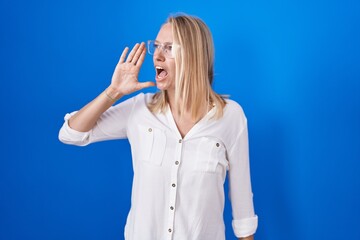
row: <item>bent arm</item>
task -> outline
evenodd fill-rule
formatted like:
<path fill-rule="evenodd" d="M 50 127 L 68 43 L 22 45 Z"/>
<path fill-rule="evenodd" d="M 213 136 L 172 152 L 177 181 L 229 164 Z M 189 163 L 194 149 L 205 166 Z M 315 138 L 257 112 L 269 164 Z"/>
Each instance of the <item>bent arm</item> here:
<path fill-rule="evenodd" d="M 131 118 L 131 114 L 137 102 L 144 97 L 144 94 L 139 94 L 136 96 L 128 99 L 114 106 L 112 106 L 100 115 L 96 121 L 94 116 L 91 113 L 93 107 L 98 115 L 100 111 L 95 105 L 100 104 L 101 101 L 106 100 L 106 93 L 102 93 L 93 101 L 79 111 L 68 114 L 65 115 L 65 121 L 59 133 L 59 140 L 63 143 L 80 146 L 85 146 L 91 143 L 101 141 L 127 138 L 127 131 L 129 119 Z M 82 132 L 72 128 L 69 124 L 69 120 L 76 120 L 76 124 L 80 124 L 81 128 L 81 120 L 85 124 L 89 124 L 89 120 L 85 116 L 89 114 L 88 118 L 92 118 L 95 122 L 89 131 Z M 105 102 L 103 106 L 107 107 Z"/>
<path fill-rule="evenodd" d="M 127 57 L 128 50 L 127 46 L 122 53 L 114 71 L 110 86 L 92 101 L 86 105 L 79 111 L 73 114 L 67 115 L 65 118 L 65 123 L 61 129 L 59 135 L 59 140 L 65 143 L 83 146 L 95 141 L 124 137 L 123 130 L 124 129 L 119 130 L 119 119 L 126 123 L 127 111 L 124 107 L 129 104 L 122 104 L 122 106 L 115 106 L 112 111 L 106 111 L 118 100 L 124 96 L 147 87 L 154 86 L 154 82 L 138 82 L 138 75 L 146 54 L 146 50 L 144 42 L 140 44 L 136 43 L 130 53 Z M 119 112 L 125 112 L 125 115 L 119 115 Z"/>

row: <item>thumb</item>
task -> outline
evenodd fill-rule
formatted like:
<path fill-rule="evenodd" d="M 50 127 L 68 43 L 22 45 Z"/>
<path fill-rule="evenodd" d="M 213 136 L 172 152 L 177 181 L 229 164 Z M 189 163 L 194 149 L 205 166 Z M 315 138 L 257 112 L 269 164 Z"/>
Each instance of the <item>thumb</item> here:
<path fill-rule="evenodd" d="M 146 81 L 148 82 L 138 82 L 136 88 L 137 90 L 141 90 L 141 89 L 155 86 L 155 83 L 150 81 Z"/>

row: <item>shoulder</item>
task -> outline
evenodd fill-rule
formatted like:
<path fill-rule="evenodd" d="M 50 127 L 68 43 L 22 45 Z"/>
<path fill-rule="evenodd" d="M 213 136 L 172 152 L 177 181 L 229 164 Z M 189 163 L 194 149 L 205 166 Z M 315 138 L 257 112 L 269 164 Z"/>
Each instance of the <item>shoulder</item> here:
<path fill-rule="evenodd" d="M 137 115 L 139 114 L 141 115 L 145 113 L 146 114 L 150 113 L 150 111 L 148 107 L 149 105 L 152 101 L 154 94 L 155 93 L 143 93 L 141 92 L 134 96 L 129 99 L 130 100 L 133 102 L 133 113 Z"/>
<path fill-rule="evenodd" d="M 237 102 L 231 99 L 224 99 L 226 103 L 224 110 L 224 114 L 227 115 L 235 116 L 239 117 L 246 118 L 244 111 L 241 105 Z"/>
<path fill-rule="evenodd" d="M 237 102 L 234 100 L 228 98 L 224 98 L 224 99 L 226 103 L 226 107 L 230 109 L 239 111 L 243 111 L 243 109 L 241 105 Z"/>
<path fill-rule="evenodd" d="M 243 109 L 241 105 L 237 102 L 231 99 L 227 98 L 223 99 L 225 100 L 226 104 L 223 111 L 223 116 L 221 120 L 220 120 L 224 126 L 226 126 L 230 127 L 235 131 L 242 131 L 240 130 L 247 126 L 247 119 Z"/>

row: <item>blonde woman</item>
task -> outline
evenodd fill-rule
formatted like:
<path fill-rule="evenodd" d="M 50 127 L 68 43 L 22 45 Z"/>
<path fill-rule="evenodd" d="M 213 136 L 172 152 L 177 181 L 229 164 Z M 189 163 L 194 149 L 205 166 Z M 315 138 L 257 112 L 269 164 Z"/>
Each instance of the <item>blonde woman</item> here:
<path fill-rule="evenodd" d="M 64 143 L 82 146 L 99 141 L 127 138 L 131 144 L 134 174 L 131 204 L 124 233 L 126 240 L 225 240 L 225 228 L 223 219 L 224 199 L 224 191 L 223 184 L 228 173 L 233 219 L 232 225 L 235 235 L 240 239 L 252 239 L 257 227 L 257 217 L 254 213 L 248 154 L 247 120 L 240 106 L 232 100 L 224 99 L 212 90 L 214 51 L 211 33 L 205 23 L 197 17 L 182 14 L 169 17 L 158 33 L 156 40 L 148 42 L 148 52 L 153 55 L 156 85 L 160 92 L 153 94 L 139 94 L 114 106 L 112 105 L 124 96 L 147 87 L 154 86 L 154 82 L 138 82 L 138 74 L 146 54 L 145 43 L 136 44 L 128 54 L 129 49 L 125 48 L 114 71 L 110 85 L 97 97 L 80 110 L 66 115 L 64 124 L 59 133 L 59 139 Z"/>

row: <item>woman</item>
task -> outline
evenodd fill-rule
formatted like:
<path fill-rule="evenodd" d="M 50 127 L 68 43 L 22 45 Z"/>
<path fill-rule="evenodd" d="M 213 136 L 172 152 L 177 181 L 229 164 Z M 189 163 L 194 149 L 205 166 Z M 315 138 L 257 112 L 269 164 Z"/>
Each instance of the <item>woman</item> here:
<path fill-rule="evenodd" d="M 155 41 L 148 41 L 148 51 L 152 54 L 156 76 L 156 86 L 160 91 L 155 94 L 140 94 L 112 107 L 112 105 L 124 96 L 147 87 L 154 86 L 154 82 L 138 82 L 138 74 L 146 54 L 145 43 L 136 44 L 130 52 L 125 48 L 116 67 L 109 87 L 95 99 L 80 110 L 65 116 L 65 122 L 59 133 L 59 139 L 65 143 L 83 146 L 93 142 L 114 139 L 128 138 L 131 145 L 134 174 L 131 207 L 125 228 L 125 240 L 221 240 L 225 239 L 225 229 L 223 219 L 224 197 L 223 186 L 227 171 L 229 175 L 230 197 L 232 204 L 233 221 L 232 225 L 236 236 L 241 239 L 252 239 L 257 227 L 257 217 L 254 213 L 249 169 L 247 125 L 246 118 L 240 106 L 232 100 L 225 100 L 212 90 L 214 50 L 211 34 L 204 22 L 197 17 L 185 15 L 170 16 L 160 30 Z"/>

